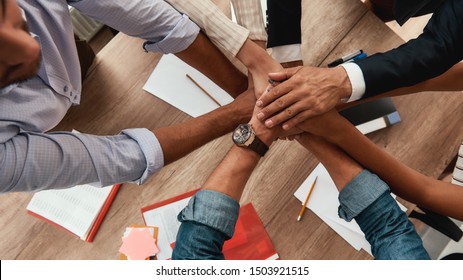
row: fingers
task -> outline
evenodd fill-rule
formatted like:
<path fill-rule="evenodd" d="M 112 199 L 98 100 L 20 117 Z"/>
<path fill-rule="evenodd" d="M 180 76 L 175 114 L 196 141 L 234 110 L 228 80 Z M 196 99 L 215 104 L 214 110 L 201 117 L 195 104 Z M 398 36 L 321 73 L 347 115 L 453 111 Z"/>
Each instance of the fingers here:
<path fill-rule="evenodd" d="M 287 76 L 287 74 L 283 71 L 281 72 L 273 73 L 269 73 L 268 76 L 271 81 L 282 82 L 288 79 Z"/>
<path fill-rule="evenodd" d="M 10 67 L 6 69 L 3 67 L 1 67 L 0 72 L 0 87 L 3 87 L 10 84 L 20 82 L 28 79 L 36 75 L 37 72 L 39 67 L 39 64 L 20 64 L 22 65 L 18 65 Z"/>
<path fill-rule="evenodd" d="M 297 124 L 309 118 L 318 114 L 319 110 L 322 106 L 321 101 L 315 96 L 311 96 L 305 93 L 304 90 L 297 89 L 279 98 L 258 112 L 257 118 L 265 123 L 267 127 L 272 127 L 286 122 L 284 128 L 285 130 L 293 128 Z M 286 121 L 293 119 L 295 119 L 288 122 Z"/>
<path fill-rule="evenodd" d="M 298 114 L 293 118 L 284 123 L 283 124 L 282 126 L 284 130 L 288 130 L 298 126 L 300 124 L 317 115 L 315 112 L 316 111 L 304 111 Z"/>
<path fill-rule="evenodd" d="M 278 82 L 274 82 L 267 88 L 268 92 L 267 92 L 260 97 L 256 104 L 259 107 L 264 107 L 270 104 L 281 97 L 287 94 L 293 90 L 295 86 L 292 82 L 288 80 L 288 81 L 280 83 Z"/>
<path fill-rule="evenodd" d="M 301 66 L 297 67 L 283 69 L 281 72 L 269 73 L 268 75 L 271 80 L 277 81 L 281 82 L 290 78 L 302 68 Z"/>
<path fill-rule="evenodd" d="M 262 111 L 258 113 L 257 118 L 262 121 L 264 121 L 266 126 L 270 128 L 280 124 L 287 120 L 291 119 L 303 110 L 303 109 L 300 103 L 287 104 L 282 98 L 276 101 L 269 106 L 265 109 L 266 111 L 262 110 Z M 273 116 L 271 118 L 265 119 L 269 116 Z"/>
<path fill-rule="evenodd" d="M 262 95 L 257 102 L 257 107 L 262 107 L 266 106 L 281 96 L 285 95 L 289 92 L 295 87 L 295 83 L 289 79 L 303 67 L 295 67 L 293 68 L 289 68 L 277 73 L 270 73 L 269 76 L 270 80 L 269 81 L 273 88 L 266 94 Z"/>
<path fill-rule="evenodd" d="M 301 126 L 297 126 L 300 124 L 317 115 L 313 112 L 315 111 L 307 110 L 306 110 L 299 113 L 293 117 L 286 121 L 282 121 L 278 118 L 284 118 L 284 116 L 280 115 L 270 118 L 271 119 L 265 121 L 265 124 L 267 127 L 271 126 L 269 125 L 274 126 L 278 125 L 282 123 L 282 128 L 286 131 L 296 128 L 298 128 Z"/>

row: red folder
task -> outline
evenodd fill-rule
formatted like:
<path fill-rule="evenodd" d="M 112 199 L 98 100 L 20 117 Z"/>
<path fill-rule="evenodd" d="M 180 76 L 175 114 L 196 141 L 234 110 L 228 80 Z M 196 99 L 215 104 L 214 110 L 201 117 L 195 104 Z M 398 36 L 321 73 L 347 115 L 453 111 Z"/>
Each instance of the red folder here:
<path fill-rule="evenodd" d="M 224 243 L 223 252 L 226 260 L 255 260 L 280 259 L 255 209 L 251 203 L 248 203 L 240 208 L 240 212 L 235 229 L 234 237 Z M 180 200 L 193 196 L 199 189 L 194 190 L 142 208 L 141 211 L 143 213 L 150 210 L 161 207 Z M 175 242 L 169 245 L 173 248 L 175 244 Z M 164 229 L 160 228 L 158 229 L 162 231 Z"/>

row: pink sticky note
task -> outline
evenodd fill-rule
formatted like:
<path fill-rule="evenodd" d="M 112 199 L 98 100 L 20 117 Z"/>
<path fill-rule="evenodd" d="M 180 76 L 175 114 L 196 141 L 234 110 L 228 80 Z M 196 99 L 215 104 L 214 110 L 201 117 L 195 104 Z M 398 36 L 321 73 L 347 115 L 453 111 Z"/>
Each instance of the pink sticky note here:
<path fill-rule="evenodd" d="M 150 256 L 154 255 L 159 252 L 159 250 L 155 243 L 155 239 L 151 236 L 148 228 L 133 228 L 127 237 L 122 237 L 123 243 L 119 250 L 122 253 L 126 255 L 128 259 L 133 260 L 143 260 Z"/>

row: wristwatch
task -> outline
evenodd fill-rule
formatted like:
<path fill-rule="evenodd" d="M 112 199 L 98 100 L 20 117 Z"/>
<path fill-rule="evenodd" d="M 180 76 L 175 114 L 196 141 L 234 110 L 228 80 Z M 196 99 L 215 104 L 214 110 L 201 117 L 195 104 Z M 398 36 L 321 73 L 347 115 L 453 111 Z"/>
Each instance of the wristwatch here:
<path fill-rule="evenodd" d="M 237 145 L 243 147 L 247 147 L 254 151 L 258 154 L 263 157 L 269 148 L 262 140 L 257 137 L 251 125 L 252 124 L 240 124 L 234 131 L 232 135 L 233 142 Z"/>

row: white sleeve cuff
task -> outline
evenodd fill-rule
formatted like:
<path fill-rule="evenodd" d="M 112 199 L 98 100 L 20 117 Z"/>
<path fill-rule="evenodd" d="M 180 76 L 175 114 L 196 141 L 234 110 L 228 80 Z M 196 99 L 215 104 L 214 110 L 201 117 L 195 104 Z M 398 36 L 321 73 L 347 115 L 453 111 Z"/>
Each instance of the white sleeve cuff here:
<path fill-rule="evenodd" d="M 350 97 L 346 102 L 350 102 L 358 100 L 362 98 L 365 92 L 366 88 L 363 73 L 361 69 L 357 64 L 353 63 L 347 63 L 339 65 L 344 68 L 347 73 L 349 79 L 352 87 L 352 93 Z"/>

